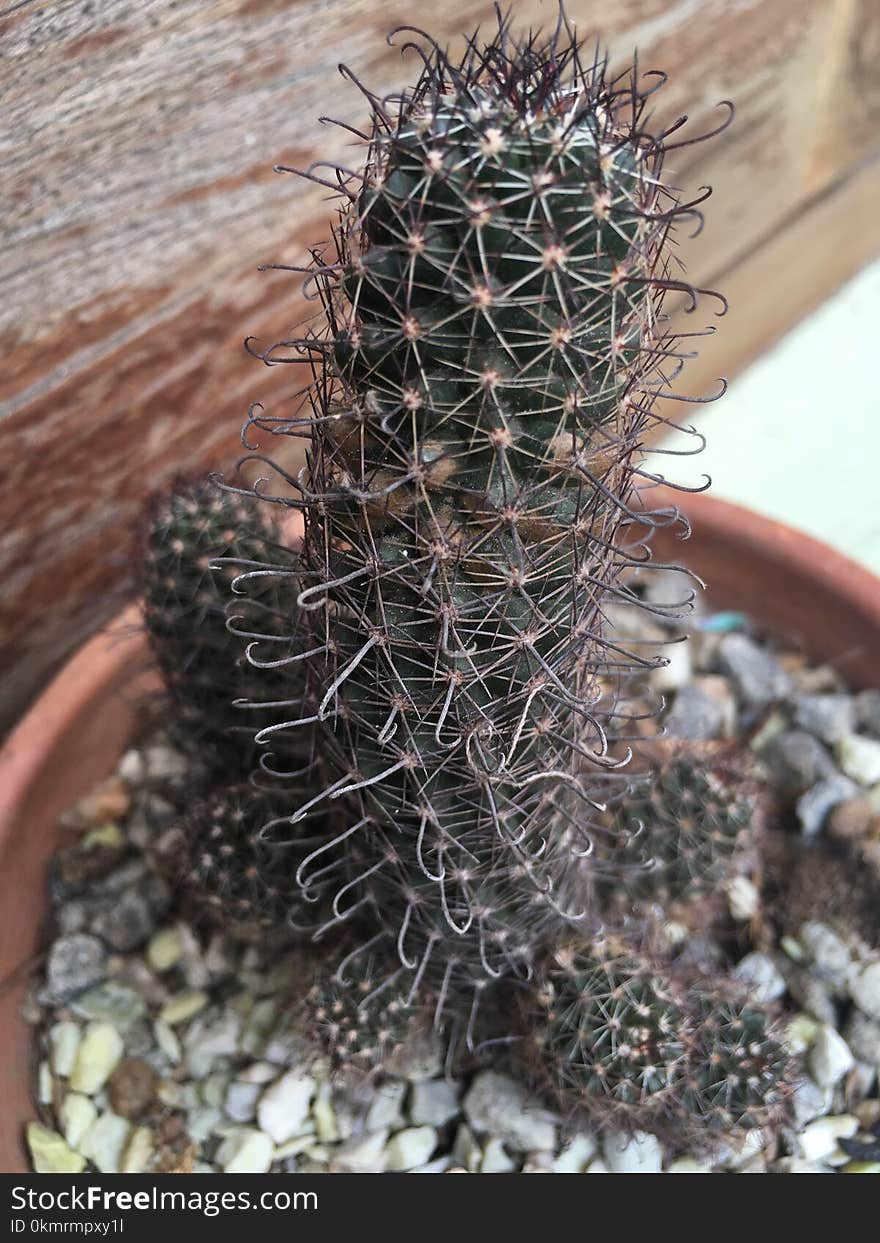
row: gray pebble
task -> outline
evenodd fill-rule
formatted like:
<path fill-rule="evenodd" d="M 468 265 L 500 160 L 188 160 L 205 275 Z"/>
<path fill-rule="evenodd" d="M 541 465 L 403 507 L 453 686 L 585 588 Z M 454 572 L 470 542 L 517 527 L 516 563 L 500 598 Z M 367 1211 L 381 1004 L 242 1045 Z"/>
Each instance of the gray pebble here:
<path fill-rule="evenodd" d="M 793 799 L 809 790 L 818 782 L 835 774 L 836 770 L 832 759 L 822 743 L 804 730 L 785 730 L 771 738 L 761 751 L 761 755 L 774 783 L 784 797 Z"/>
<path fill-rule="evenodd" d="M 802 1127 L 814 1119 L 823 1115 L 830 1106 L 832 1094 L 829 1089 L 824 1089 L 811 1079 L 804 1078 L 797 1083 L 792 1091 L 790 1101 L 793 1119 L 797 1127 Z"/>
<path fill-rule="evenodd" d="M 846 1024 L 844 1031 L 847 1042 L 855 1056 L 861 1061 L 880 1067 L 880 1022 L 869 1017 L 857 1009 L 853 1009 Z"/>
<path fill-rule="evenodd" d="M 717 657 L 720 669 L 730 676 L 741 699 L 749 707 L 760 707 L 786 697 L 792 690 L 792 680 L 770 653 L 744 634 L 733 633 L 725 635 L 719 643 Z"/>
<path fill-rule="evenodd" d="M 807 970 L 791 969 L 786 972 L 788 988 L 793 998 L 806 1012 L 820 1023 L 834 1025 L 836 1021 L 836 1007 L 825 983 L 818 979 Z"/>
<path fill-rule="evenodd" d="M 794 723 L 826 743 L 835 743 L 853 732 L 855 716 L 853 697 L 843 694 L 828 694 L 824 695 L 811 694 L 798 696 L 794 702 Z"/>
<path fill-rule="evenodd" d="M 109 946 L 120 953 L 126 953 L 144 944 L 156 928 L 156 920 L 146 895 L 139 888 L 121 892 L 115 900 L 93 918 L 90 929 Z"/>
<path fill-rule="evenodd" d="M 803 835 L 807 837 L 815 836 L 822 828 L 828 815 L 835 806 L 858 793 L 858 787 L 848 778 L 839 773 L 818 782 L 797 800 L 796 811 Z"/>
<path fill-rule="evenodd" d="M 868 689 L 859 693 L 855 698 L 856 727 L 858 731 L 876 739 L 880 739 L 880 689 Z"/>
<path fill-rule="evenodd" d="M 48 959 L 46 973 L 46 1000 L 53 1004 L 62 1003 L 100 982 L 106 974 L 106 951 L 100 940 L 86 933 L 77 933 L 57 939 L 51 948 Z"/>
<path fill-rule="evenodd" d="M 880 960 L 866 964 L 851 974 L 849 982 L 849 989 L 851 997 L 861 1011 L 868 1016 L 876 1020 L 880 1020 Z"/>
<path fill-rule="evenodd" d="M 809 921 L 801 926 L 797 934 L 798 941 L 807 952 L 818 972 L 828 978 L 837 990 L 850 964 L 851 958 L 850 950 L 842 938 L 829 927 L 818 921 Z"/>
<path fill-rule="evenodd" d="M 719 737 L 723 731 L 725 720 L 725 710 L 719 700 L 691 683 L 682 687 L 676 696 L 674 704 L 664 722 L 667 732 L 672 736 L 692 740 L 709 740 Z"/>
<path fill-rule="evenodd" d="M 807 1062 L 812 1077 L 821 1088 L 833 1088 L 854 1064 L 853 1054 L 843 1037 L 829 1025 L 823 1025 L 817 1033 L 807 1055 Z"/>
<path fill-rule="evenodd" d="M 734 976 L 748 986 L 751 995 L 758 1004 L 766 1004 L 780 998 L 786 992 L 786 981 L 774 962 L 768 955 L 758 952 L 752 952 L 739 961 L 733 972 Z"/>
<path fill-rule="evenodd" d="M 556 1128 L 536 1099 L 530 1097 L 524 1085 L 499 1072 L 487 1069 L 476 1076 L 463 1102 L 463 1112 L 474 1131 L 495 1135 L 510 1147 L 523 1152 L 534 1150 L 553 1150 L 556 1143 Z"/>
<path fill-rule="evenodd" d="M 438 1128 L 458 1113 L 458 1085 L 443 1079 L 413 1083 L 410 1098 L 409 1112 L 412 1122 L 418 1124 L 428 1124 Z"/>

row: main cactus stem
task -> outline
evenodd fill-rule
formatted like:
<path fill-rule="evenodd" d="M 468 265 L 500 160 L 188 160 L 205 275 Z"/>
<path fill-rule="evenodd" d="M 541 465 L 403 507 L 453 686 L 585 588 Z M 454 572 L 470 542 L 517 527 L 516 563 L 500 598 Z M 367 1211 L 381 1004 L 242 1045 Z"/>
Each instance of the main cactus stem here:
<path fill-rule="evenodd" d="M 630 595 L 621 578 L 632 562 L 620 536 L 631 520 L 640 443 L 672 349 L 657 326 L 663 294 L 670 287 L 668 235 L 676 217 L 691 210 L 661 185 L 663 142 L 642 130 L 644 102 L 635 73 L 610 81 L 599 63 L 581 64 L 578 45 L 563 27 L 548 41 L 514 42 L 502 22 L 497 40 L 455 65 L 435 47 L 417 86 L 391 103 L 372 97 L 372 130 L 364 172 L 347 176 L 333 263 L 319 255 L 314 272 L 323 296 L 324 326 L 295 344 L 318 371 L 310 457 L 302 486 L 306 522 L 299 606 L 309 614 L 328 657 L 314 698 L 327 729 L 333 779 L 322 797 L 350 800 L 356 830 L 345 841 L 350 870 L 335 907 L 341 920 L 368 905 L 403 967 L 440 992 L 529 970 L 536 945 L 572 921 L 588 920 L 586 871 L 595 816 L 612 771 L 628 757 L 611 749 L 621 684 L 644 661 L 616 646 L 603 620 L 605 602 Z"/>

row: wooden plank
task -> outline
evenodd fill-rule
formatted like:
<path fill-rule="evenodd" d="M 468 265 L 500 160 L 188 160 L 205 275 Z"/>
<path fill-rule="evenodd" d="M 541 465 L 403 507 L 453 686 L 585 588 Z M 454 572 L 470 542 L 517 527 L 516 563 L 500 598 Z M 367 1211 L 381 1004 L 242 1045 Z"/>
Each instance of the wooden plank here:
<path fill-rule="evenodd" d="M 300 261 L 308 243 L 327 237 L 328 211 L 321 189 L 272 175 L 273 162 L 304 164 L 315 158 L 353 158 L 348 136 L 314 120 L 326 111 L 357 124 L 365 114 L 358 92 L 342 83 L 334 67 L 342 55 L 379 92 L 404 84 L 414 70 L 383 38 L 387 29 L 418 14 L 410 0 L 149 0 L 58 0 L 50 6 L 25 1 L 0 12 L 0 194 L 4 207 L 0 276 L 0 345 L 4 360 L 0 442 L 3 719 L 14 716 L 53 666 L 116 605 L 127 567 L 130 530 L 145 492 L 177 469 L 228 461 L 249 400 L 266 399 L 282 409 L 296 383 L 291 370 L 266 370 L 246 358 L 240 344 L 247 332 L 283 337 L 309 312 L 291 280 L 255 272 L 261 260 Z M 879 83 L 871 68 L 880 15 L 870 0 L 648 0 L 572 0 L 568 8 L 584 34 L 600 31 L 620 64 L 638 44 L 643 67 L 661 66 L 671 74 L 660 119 L 688 108 L 697 129 L 712 126 L 717 99 L 734 97 L 738 121 L 715 146 L 684 149 L 675 163 L 684 187 L 714 180 L 718 197 L 704 234 L 685 249 L 695 281 L 738 270 L 800 217 L 803 204 L 839 199 L 848 212 L 861 213 L 870 185 L 850 173 L 876 146 Z M 746 278 L 738 314 L 769 329 L 719 335 L 712 371 L 726 370 L 725 336 L 738 363 L 834 286 L 859 249 L 843 221 L 805 215 L 786 298 L 768 297 L 766 283 Z M 443 42 L 490 15 L 491 4 L 449 0 L 432 20 L 432 33 Z M 522 24 L 554 21 L 555 6 L 530 0 L 516 7 Z M 827 244 L 832 236 L 846 239 L 849 261 L 836 261 Z"/>

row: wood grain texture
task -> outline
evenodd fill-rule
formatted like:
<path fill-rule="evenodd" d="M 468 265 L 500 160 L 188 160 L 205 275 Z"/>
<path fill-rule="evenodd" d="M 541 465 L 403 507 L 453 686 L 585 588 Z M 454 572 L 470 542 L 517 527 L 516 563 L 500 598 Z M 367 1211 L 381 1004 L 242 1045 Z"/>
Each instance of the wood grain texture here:
<path fill-rule="evenodd" d="M 143 495 L 176 469 L 230 461 L 248 402 L 260 399 L 286 411 L 297 382 L 291 370 L 264 369 L 243 353 L 244 336 L 282 337 L 309 312 L 291 278 L 256 272 L 260 261 L 301 262 L 307 244 L 327 238 L 329 209 L 319 188 L 272 174 L 273 163 L 306 164 L 316 158 L 352 158 L 349 136 L 315 120 L 325 112 L 356 124 L 365 116 L 360 95 L 335 72 L 342 57 L 378 92 L 401 86 L 414 71 L 384 39 L 389 27 L 424 16 L 420 5 L 380 0 L 21 0 L 0 11 L 0 200 L 3 204 L 0 327 L 2 353 L 0 551 L 3 718 L 10 720 L 64 655 L 116 607 L 130 556 L 130 532 Z M 696 130 L 712 127 L 718 99 L 735 98 L 738 121 L 716 144 L 681 150 L 675 170 L 684 189 L 711 181 L 717 194 L 706 230 L 684 250 L 695 282 L 735 284 L 740 331 L 719 334 L 695 378 L 733 371 L 842 280 L 880 243 L 868 204 L 872 178 L 857 172 L 876 151 L 880 102 L 877 71 L 880 13 L 872 0 L 570 0 L 569 9 L 583 33 L 600 34 L 621 64 L 638 45 L 642 66 L 668 70 L 660 119 L 688 110 Z M 490 4 L 449 0 L 430 16 L 432 35 L 445 42 L 490 15 Z M 522 24 L 554 21 L 554 5 L 525 0 L 515 6 Z"/>

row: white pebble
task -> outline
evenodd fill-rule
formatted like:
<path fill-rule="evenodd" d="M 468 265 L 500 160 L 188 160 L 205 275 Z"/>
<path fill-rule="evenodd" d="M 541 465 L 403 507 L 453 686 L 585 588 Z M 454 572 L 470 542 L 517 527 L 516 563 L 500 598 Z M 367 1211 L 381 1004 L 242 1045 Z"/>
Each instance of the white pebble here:
<path fill-rule="evenodd" d="M 735 977 L 747 985 L 754 1000 L 759 1004 L 767 1004 L 781 997 L 786 992 L 786 984 L 784 978 L 770 958 L 765 953 L 753 952 L 744 957 L 735 967 L 733 973 Z"/>
<path fill-rule="evenodd" d="M 300 1133 L 309 1113 L 309 1106 L 316 1087 L 314 1079 L 300 1071 L 292 1069 L 263 1091 L 257 1107 L 257 1118 L 260 1129 L 272 1138 L 275 1143 L 283 1143 Z"/>
<path fill-rule="evenodd" d="M 740 875 L 733 878 L 728 884 L 727 889 L 728 905 L 732 918 L 741 922 L 750 921 L 756 914 L 759 907 L 759 892 L 756 886 L 748 877 Z"/>
<path fill-rule="evenodd" d="M 103 1173 L 119 1173 L 122 1158 L 131 1130 L 131 1123 L 109 1110 L 99 1116 L 83 1137 L 78 1150 L 87 1158 Z"/>
<path fill-rule="evenodd" d="M 712 1172 L 709 1167 L 701 1163 L 694 1158 L 685 1156 L 672 1161 L 667 1168 L 667 1173 L 672 1174 L 707 1174 Z"/>
<path fill-rule="evenodd" d="M 153 1158 L 155 1150 L 153 1134 L 149 1127 L 139 1126 L 133 1130 L 124 1150 L 120 1168 L 120 1172 L 124 1174 L 138 1174 L 147 1171 Z"/>
<path fill-rule="evenodd" d="M 124 1042 L 118 1031 L 110 1023 L 92 1022 L 86 1028 L 84 1036 L 78 1049 L 70 1077 L 70 1087 L 74 1091 L 93 1096 L 102 1088 L 123 1056 Z"/>
<path fill-rule="evenodd" d="M 159 974 L 166 972 L 179 961 L 183 953 L 183 942 L 179 929 L 175 927 L 167 927 L 154 934 L 147 947 L 146 958 L 151 968 Z"/>
<path fill-rule="evenodd" d="M 414 1123 L 442 1126 L 459 1112 L 458 1095 L 458 1088 L 456 1084 L 441 1079 L 424 1081 L 413 1084 L 410 1097 L 409 1108 L 410 1117 Z"/>
<path fill-rule="evenodd" d="M 512 1172 L 516 1168 L 514 1163 L 505 1149 L 502 1141 L 497 1137 L 490 1137 L 484 1146 L 482 1159 L 479 1165 L 479 1172 L 483 1174 L 502 1173 Z"/>
<path fill-rule="evenodd" d="M 50 1058 L 52 1066 L 56 1075 L 65 1078 L 69 1076 L 73 1068 L 77 1052 L 81 1043 L 82 1033 L 79 1025 L 68 1020 L 59 1022 L 53 1025 L 49 1033 L 51 1053 Z"/>
<path fill-rule="evenodd" d="M 513 1149 L 520 1151 L 550 1151 L 556 1148 L 556 1128 L 536 1099 L 531 1097 L 523 1085 L 498 1071 L 486 1070 L 476 1076 L 463 1102 L 464 1112 L 474 1130 L 498 1136 Z"/>
<path fill-rule="evenodd" d="M 578 1173 L 583 1171 L 590 1160 L 596 1154 L 598 1145 L 594 1137 L 588 1133 L 581 1132 L 575 1135 L 556 1158 L 553 1163 L 553 1170 L 558 1173 Z"/>
<path fill-rule="evenodd" d="M 800 1156 L 809 1161 L 823 1161 L 837 1151 L 839 1139 L 853 1137 L 859 1128 L 858 1119 L 852 1115 L 829 1115 L 808 1124 L 796 1139 Z"/>
<path fill-rule="evenodd" d="M 78 1149 L 83 1137 L 97 1119 L 98 1113 L 97 1107 L 89 1097 L 75 1092 L 68 1092 L 61 1105 L 58 1118 L 65 1140 L 74 1149 Z"/>
<path fill-rule="evenodd" d="M 836 751 L 838 762 L 843 772 L 853 780 L 863 786 L 873 786 L 880 781 L 880 741 L 852 733 L 837 744 Z"/>
<path fill-rule="evenodd" d="M 224 1140 L 217 1151 L 216 1160 L 225 1173 L 267 1173 L 273 1161 L 274 1146 L 270 1137 L 262 1132 L 252 1128 L 241 1127 L 233 1130 Z"/>
<path fill-rule="evenodd" d="M 404 1121 L 402 1107 L 407 1088 L 406 1081 L 390 1081 L 377 1087 L 367 1113 L 364 1125 L 367 1132 L 385 1129 L 390 1130 L 401 1125 Z"/>
<path fill-rule="evenodd" d="M 243 1123 L 251 1121 L 256 1115 L 257 1103 L 262 1091 L 261 1085 L 234 1080 L 228 1084 L 224 1105 L 224 1110 L 227 1116 L 236 1122 Z"/>
<path fill-rule="evenodd" d="M 354 1173 L 375 1173 L 384 1172 L 387 1162 L 386 1144 L 389 1132 L 384 1129 L 348 1139 L 334 1151 L 334 1164 Z"/>
<path fill-rule="evenodd" d="M 816 1034 L 808 1054 L 808 1066 L 811 1074 L 817 1085 L 822 1088 L 832 1088 L 854 1065 L 855 1059 L 845 1040 L 829 1025 L 822 1025 Z"/>
<path fill-rule="evenodd" d="M 435 1128 L 428 1126 L 419 1126 L 405 1129 L 394 1134 L 386 1146 L 387 1169 L 393 1172 L 402 1172 L 423 1164 L 429 1160 L 436 1146 L 438 1137 Z"/>
<path fill-rule="evenodd" d="M 663 1151 L 657 1136 L 643 1132 L 635 1131 L 631 1133 L 619 1132 L 611 1132 L 606 1135 L 603 1142 L 603 1155 L 611 1173 L 645 1174 L 661 1172 Z"/>
<path fill-rule="evenodd" d="M 880 960 L 864 966 L 858 971 L 851 974 L 849 982 L 850 994 L 853 1000 L 862 1012 L 872 1018 L 880 1019 Z"/>
<path fill-rule="evenodd" d="M 29 1122 L 26 1129 L 26 1140 L 31 1155 L 34 1171 L 39 1174 L 80 1174 L 86 1165 L 86 1159 L 80 1154 L 73 1151 L 61 1135 L 35 1122 Z"/>

